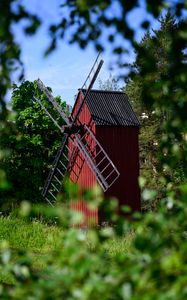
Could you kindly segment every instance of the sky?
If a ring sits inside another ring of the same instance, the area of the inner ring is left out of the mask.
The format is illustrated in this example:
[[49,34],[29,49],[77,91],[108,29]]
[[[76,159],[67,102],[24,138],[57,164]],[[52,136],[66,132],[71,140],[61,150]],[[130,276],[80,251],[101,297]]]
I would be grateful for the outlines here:
[[[75,96],[78,88],[82,86],[97,55],[97,54],[92,45],[88,46],[86,49],[82,50],[76,45],[70,45],[64,41],[60,41],[56,50],[45,59],[43,54],[49,43],[49,37],[47,33],[47,27],[50,22],[59,18],[60,18],[59,9],[59,0],[47,0],[43,1],[33,0],[24,0],[22,1],[30,11],[39,15],[43,22],[43,26],[34,37],[25,36],[22,32],[20,25],[13,28],[15,32],[16,41],[21,45],[22,51],[22,58],[25,68],[25,79],[32,81],[39,78],[44,82],[44,84],[51,87],[55,96],[58,95],[69,104],[73,105]],[[101,55],[104,60],[104,65],[98,77],[103,81],[109,78],[110,73],[117,78],[119,71],[116,67],[112,72],[109,69],[113,60],[109,46],[106,51]],[[143,0],[141,9],[134,9],[132,13],[128,16],[128,21],[132,28],[138,28],[145,15]],[[136,34],[136,39],[140,41],[145,32],[143,30],[139,29]],[[158,27],[158,23],[149,16],[147,16],[153,27]],[[131,54],[128,58],[128,62],[132,62],[134,58],[133,51],[131,51]],[[96,83],[95,88],[98,88],[98,83]],[[114,0],[114,10],[116,1]],[[124,84],[121,81],[120,84]]]

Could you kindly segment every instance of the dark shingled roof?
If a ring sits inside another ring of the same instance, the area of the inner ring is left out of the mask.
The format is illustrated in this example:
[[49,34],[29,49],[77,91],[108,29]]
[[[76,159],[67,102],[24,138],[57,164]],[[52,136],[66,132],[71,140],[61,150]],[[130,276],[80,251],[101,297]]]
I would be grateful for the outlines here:
[[[95,90],[91,90],[87,99],[86,103],[93,119],[97,126],[98,125],[123,126],[140,126],[139,121],[134,112],[130,104],[127,96],[125,93],[116,91]],[[82,90],[83,94],[85,94],[86,90]]]

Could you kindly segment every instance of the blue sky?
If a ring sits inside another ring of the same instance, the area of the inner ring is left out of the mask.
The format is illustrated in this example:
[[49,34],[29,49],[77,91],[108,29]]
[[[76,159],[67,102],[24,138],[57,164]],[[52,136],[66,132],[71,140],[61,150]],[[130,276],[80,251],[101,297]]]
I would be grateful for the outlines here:
[[[64,41],[59,42],[58,49],[45,59],[43,54],[49,42],[49,38],[47,34],[47,25],[52,21],[60,18],[59,9],[59,0],[47,0],[43,1],[33,0],[23,0],[22,2],[28,7],[31,12],[38,13],[43,22],[43,25],[36,35],[32,37],[25,36],[22,32],[19,25],[14,28],[17,41],[21,44],[22,52],[22,57],[25,67],[25,79],[30,81],[40,78],[44,83],[44,84],[52,87],[54,95],[59,95],[70,104],[73,105],[74,101],[74,96],[76,93],[78,88],[81,87],[97,55],[92,45],[91,45],[84,50],[82,50],[76,45],[69,45]],[[142,1],[142,9],[134,9],[133,11],[128,17],[129,24],[134,28],[138,28],[142,20],[145,16],[145,12]],[[112,64],[113,58],[109,46],[107,51],[102,54],[105,63],[99,76],[100,80],[105,80],[109,77],[110,71],[108,66]],[[139,29],[136,34],[136,39],[140,40],[143,35],[143,31]],[[111,75],[118,76],[119,70],[114,68]],[[146,17],[152,21],[152,26],[159,26],[156,22],[148,16]],[[128,62],[132,62],[133,58],[133,53],[128,58]],[[95,87],[97,88],[98,84],[96,83]],[[115,5],[115,0],[114,1],[114,7]]]

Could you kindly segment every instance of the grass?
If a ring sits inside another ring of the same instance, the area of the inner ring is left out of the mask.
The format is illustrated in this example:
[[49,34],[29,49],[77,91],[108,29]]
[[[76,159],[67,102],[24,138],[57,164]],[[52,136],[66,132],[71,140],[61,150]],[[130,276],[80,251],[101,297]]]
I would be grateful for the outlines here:
[[34,252],[38,252],[42,253],[49,250],[53,249],[57,246],[60,234],[60,229],[55,226],[48,226],[39,222],[31,222],[29,223],[24,221],[17,218],[5,217],[0,217],[0,241],[5,240],[9,242],[11,249],[18,249],[18,248],[31,250]]
[[[9,244],[10,249],[12,250],[13,256],[13,260],[17,260],[18,258],[15,253],[19,250],[29,250],[33,258],[34,265],[38,268],[44,268],[44,266],[40,256],[43,256],[50,251],[57,249],[59,242],[61,238],[62,229],[56,226],[49,226],[38,221],[33,221],[29,223],[21,219],[11,216],[7,217],[0,217],[0,242],[6,240]],[[104,245],[104,247],[111,257],[119,253],[125,252],[129,252],[131,247],[131,242],[134,234],[130,233],[130,234],[122,239],[112,240]],[[0,266],[0,282],[3,282],[7,284],[13,284],[14,282],[13,276],[9,273],[5,272]]]
[[117,254],[122,253],[126,253],[131,251],[131,244],[134,237],[134,233],[133,232],[128,234],[123,238],[113,239],[107,242],[104,247],[105,247],[106,251],[110,254],[111,257],[116,255]]
[[[31,222],[29,223],[23,220],[17,218],[7,217],[0,217],[0,242],[4,241],[4,240],[8,242],[11,250],[12,250],[14,260],[16,261],[17,257],[13,254],[18,250],[29,250],[32,254],[34,258],[34,264],[40,268],[44,267],[40,261],[40,256],[44,254],[49,251],[57,248],[60,236],[60,229],[55,226],[48,226],[39,222]],[[0,281],[5,283],[10,284],[14,283],[13,276],[9,273],[5,272],[0,266]]]

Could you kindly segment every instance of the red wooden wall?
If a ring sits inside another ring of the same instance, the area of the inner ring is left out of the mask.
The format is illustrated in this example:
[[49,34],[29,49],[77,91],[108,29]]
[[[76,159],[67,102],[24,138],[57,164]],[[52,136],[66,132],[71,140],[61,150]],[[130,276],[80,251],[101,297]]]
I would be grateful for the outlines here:
[[[80,212],[84,215],[84,219],[81,225],[82,226],[88,226],[94,223],[94,224],[98,224],[98,211],[99,210],[90,208],[88,204],[84,201],[82,194],[84,190],[92,188],[96,183],[96,179],[85,161],[84,157],[80,151],[78,151],[76,158],[76,160],[70,173],[70,179],[74,182],[76,182],[79,187],[79,200],[75,202],[76,201],[71,201],[71,208],[75,209],[75,210]],[[94,134],[96,134],[96,128],[95,124],[92,119],[91,115],[86,105],[87,104],[85,104],[79,116],[77,124],[78,123],[85,124],[91,129]],[[74,117],[82,100],[81,94],[79,94],[79,96],[75,105],[72,113],[72,117]],[[70,147],[72,150],[72,146],[70,142]]]
[[[141,209],[140,198],[140,193],[138,184],[139,168],[139,158],[138,135],[139,131],[138,127],[109,126],[96,126],[96,136],[117,168],[120,173],[119,177],[116,181],[105,193],[105,199],[113,196],[117,198],[119,202],[119,206],[123,205],[127,205],[131,207],[133,211],[138,211]],[[102,214],[102,220],[105,220],[105,218]]]

